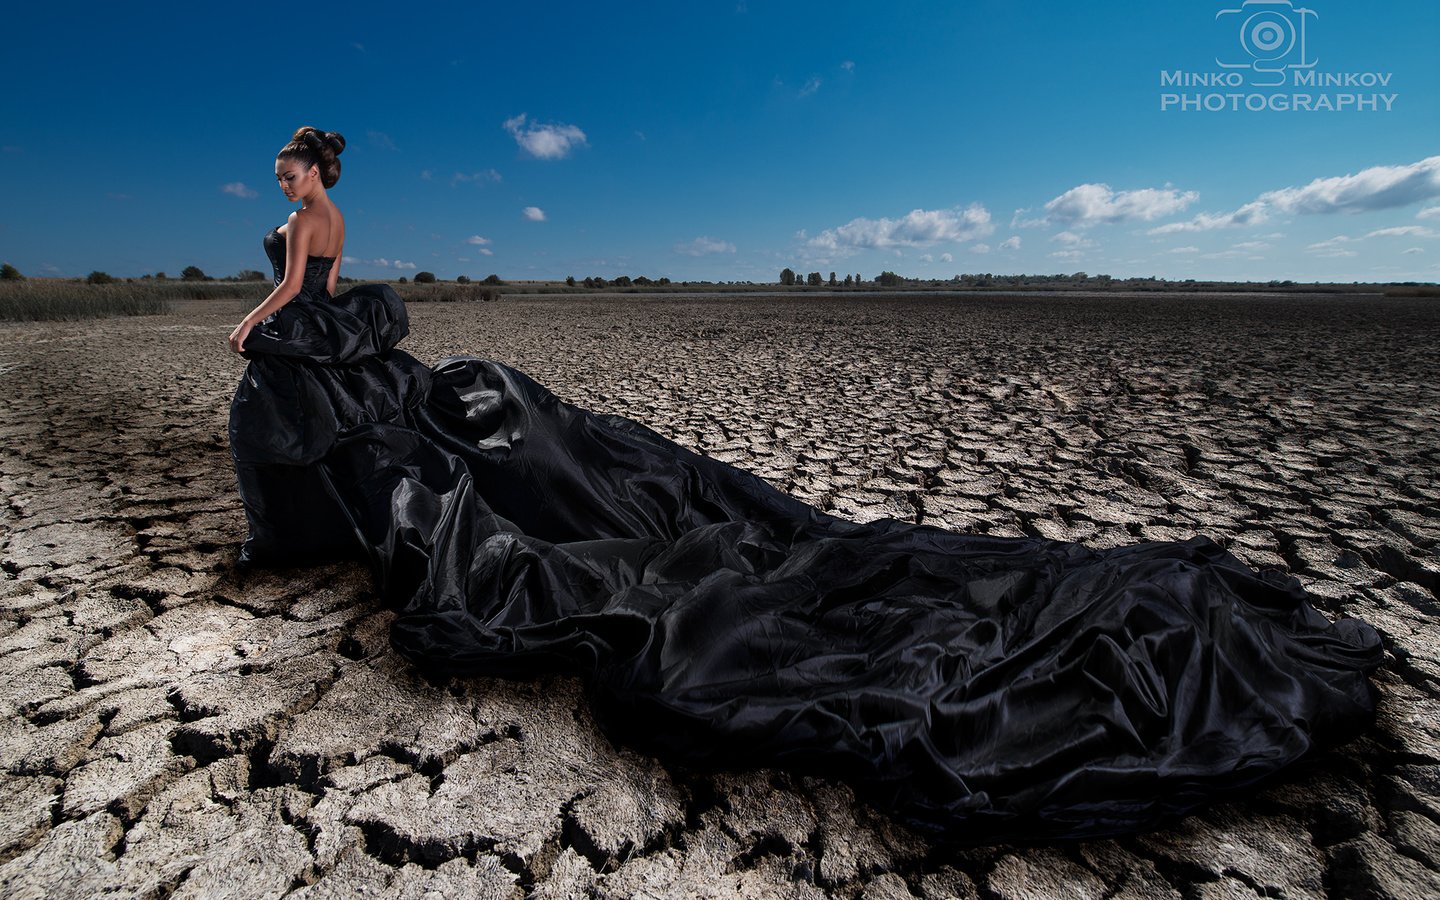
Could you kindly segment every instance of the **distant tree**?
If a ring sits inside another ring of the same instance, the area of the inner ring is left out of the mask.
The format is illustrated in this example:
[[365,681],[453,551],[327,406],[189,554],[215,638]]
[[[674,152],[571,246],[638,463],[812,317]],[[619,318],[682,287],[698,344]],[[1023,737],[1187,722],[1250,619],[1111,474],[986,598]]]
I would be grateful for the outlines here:
[[592,282],[592,286],[596,288],[604,288],[608,286],[606,279],[600,276],[596,276],[591,279],[586,279]]
[[887,270],[882,272],[875,280],[880,286],[887,287],[891,287],[898,286],[903,279],[895,273]]
[[460,275],[455,278],[457,284],[467,284],[471,283],[471,279],[465,275]]
[[844,286],[849,287],[854,284],[854,279],[851,274],[847,274],[843,282]]
[[504,283],[499,277],[498,275],[492,273],[485,278],[482,283],[488,285],[503,285]]
[[811,272],[807,278],[807,283],[811,286],[819,286],[823,284],[823,278],[819,272]]
[[863,278],[860,273],[856,273],[854,277],[854,281],[857,286],[863,282]]
[[632,286],[632,279],[628,276],[622,275],[614,278],[613,285],[616,287],[628,287]]
[[239,271],[234,278],[238,281],[261,281],[265,280],[265,276],[261,271],[247,269]]
[[198,267],[191,265],[182,270],[182,279],[189,281],[202,281],[206,279],[205,273]]
[[164,281],[169,279],[165,272],[161,271],[155,274],[155,279],[159,281]]
[[796,282],[797,275],[791,268],[785,267],[780,274],[780,284],[786,286],[793,286]]
[[836,273],[832,271],[829,276],[829,286],[833,287],[837,286],[837,278]]
[[25,278],[16,267],[8,263],[4,263],[0,268],[0,280],[7,281],[23,281]]
[[400,276],[397,283],[404,284],[408,283],[408,279],[404,276]]
[[97,270],[91,272],[86,279],[86,283],[99,285],[106,284],[111,284],[116,281],[110,274]]
[[571,275],[566,277],[565,282],[566,285],[572,287],[576,286],[576,281],[575,276]]
[[654,282],[646,276],[642,275],[640,276],[636,276],[633,280],[634,284],[640,286],[651,286]]
[[656,284],[663,286],[671,284],[671,280],[667,277],[663,276],[657,280]]
[[432,272],[426,271],[419,271],[414,277],[414,282],[418,284],[423,283],[427,284],[436,282],[436,277]]

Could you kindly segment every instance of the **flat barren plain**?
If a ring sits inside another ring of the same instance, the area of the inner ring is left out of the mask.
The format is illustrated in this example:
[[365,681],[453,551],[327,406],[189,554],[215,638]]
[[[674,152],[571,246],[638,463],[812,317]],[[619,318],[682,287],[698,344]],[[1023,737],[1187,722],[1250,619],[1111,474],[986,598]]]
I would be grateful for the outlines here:
[[575,681],[424,681],[388,647],[389,612],[373,598],[368,571],[350,563],[238,576],[233,561],[245,529],[226,442],[228,404],[245,362],[226,351],[225,337],[245,309],[239,301],[192,301],[163,316],[0,326],[0,895],[8,897],[623,897],[1342,898],[1440,896],[1440,333],[1440,301],[1373,296],[1175,295],[1147,297],[509,297],[481,304],[413,304],[407,350],[429,363],[462,352],[518,366],[569,402],[637,419],[684,445],[757,472],[801,498],[859,521],[888,516],[990,534],[1036,534],[1106,546],[1204,533],[1253,565],[1279,565],[1298,576],[1329,615],[1359,615],[1383,632],[1388,650],[1375,726],[1353,742],[1312,757],[1273,782],[1155,832],[1115,839],[1042,845],[959,847],[918,836],[865,806],[842,784],[767,770],[710,775],[671,768],[606,742]]

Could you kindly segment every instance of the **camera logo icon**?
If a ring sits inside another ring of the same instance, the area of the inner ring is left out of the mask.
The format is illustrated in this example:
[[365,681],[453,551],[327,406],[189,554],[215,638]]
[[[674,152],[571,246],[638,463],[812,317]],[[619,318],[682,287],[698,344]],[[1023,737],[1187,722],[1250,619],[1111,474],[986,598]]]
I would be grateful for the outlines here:
[[1259,86],[1279,86],[1285,83],[1287,70],[1313,68],[1319,60],[1310,57],[1307,45],[1307,23],[1319,15],[1313,10],[1297,6],[1290,0],[1245,0],[1239,8],[1223,9],[1216,13],[1216,21],[1230,40],[1234,40],[1236,28],[1241,52],[1228,54],[1229,59],[1217,57],[1216,64],[1227,69],[1250,69],[1268,80],[1254,82]]

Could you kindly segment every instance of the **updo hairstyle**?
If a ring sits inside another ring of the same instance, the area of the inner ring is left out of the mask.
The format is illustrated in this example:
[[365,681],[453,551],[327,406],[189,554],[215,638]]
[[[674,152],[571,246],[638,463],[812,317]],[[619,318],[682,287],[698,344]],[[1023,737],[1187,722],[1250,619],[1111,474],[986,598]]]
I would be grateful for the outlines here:
[[346,143],[342,135],[336,132],[323,132],[311,126],[302,126],[294,134],[290,141],[277,153],[277,159],[294,160],[307,169],[312,165],[317,166],[323,186],[327,189],[332,188],[339,180],[341,168],[338,156],[344,150]]

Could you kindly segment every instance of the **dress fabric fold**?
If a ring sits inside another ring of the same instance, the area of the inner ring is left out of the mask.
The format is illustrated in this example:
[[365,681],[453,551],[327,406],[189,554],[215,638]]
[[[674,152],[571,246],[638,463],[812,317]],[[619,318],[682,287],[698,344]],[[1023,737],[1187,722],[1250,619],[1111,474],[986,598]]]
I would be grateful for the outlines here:
[[367,557],[381,595],[398,610],[391,644],[418,667],[440,674],[527,677],[559,671],[584,678],[601,725],[614,740],[674,763],[698,768],[775,767],[846,780],[866,799],[908,824],[978,842],[1099,836],[1149,828],[1272,774],[1317,748],[1348,739],[1370,723],[1377,699],[1367,676],[1383,659],[1375,629],[1351,617],[1333,622],[1315,609],[1298,580],[1276,569],[1254,570],[1205,536],[1097,550],[1072,542],[964,534],[887,519],[860,525],[809,506],[751,473],[684,448],[636,421],[567,404],[520,371],[491,359],[456,355],[429,367],[395,346],[409,332],[405,305],[387,285],[360,285],[333,298],[313,287],[252,332],[231,412],[230,442],[250,531],[240,556],[250,564],[294,563],[347,554]]

